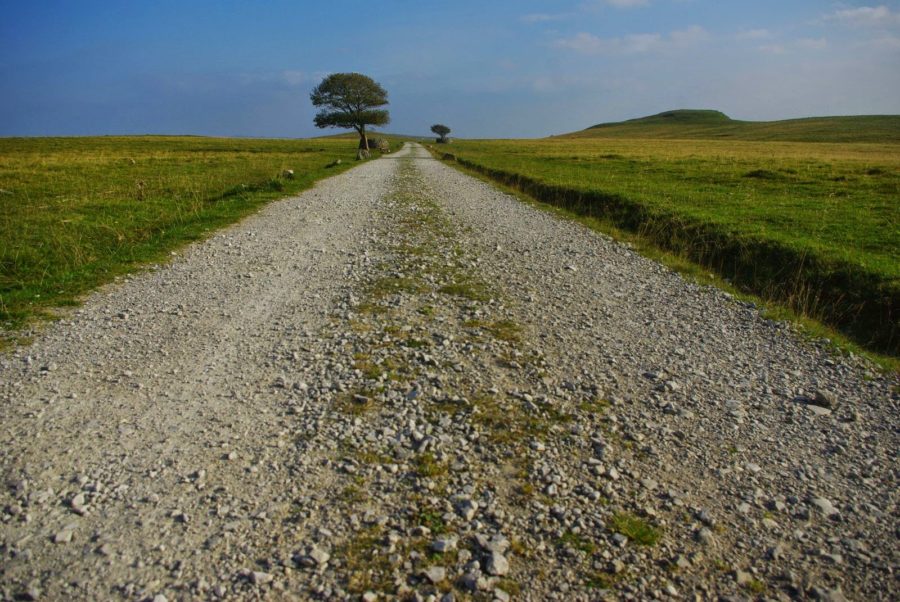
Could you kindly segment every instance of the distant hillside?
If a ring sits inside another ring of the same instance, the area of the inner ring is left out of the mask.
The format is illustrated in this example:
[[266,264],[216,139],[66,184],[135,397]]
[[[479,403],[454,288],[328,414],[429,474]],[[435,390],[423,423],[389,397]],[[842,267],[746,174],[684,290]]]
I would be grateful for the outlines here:
[[819,117],[768,122],[738,121],[730,118],[722,112],[710,110],[674,110],[647,117],[620,122],[599,124],[578,132],[563,135],[563,137],[588,138],[724,139],[763,141],[900,143],[900,115],[828,117]]

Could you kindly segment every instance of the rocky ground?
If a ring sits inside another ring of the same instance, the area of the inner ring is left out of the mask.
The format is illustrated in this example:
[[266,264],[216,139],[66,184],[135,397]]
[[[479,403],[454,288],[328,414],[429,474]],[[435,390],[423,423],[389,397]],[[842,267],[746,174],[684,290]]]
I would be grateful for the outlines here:
[[754,599],[889,600],[898,597],[898,385],[854,358],[836,357],[718,290],[697,286],[602,236],[529,207],[428,157],[418,145],[321,183],[313,190],[274,205],[160,266],[99,291],[70,317],[47,328],[33,343],[0,357],[0,554],[0,598],[57,600],[543,600]]

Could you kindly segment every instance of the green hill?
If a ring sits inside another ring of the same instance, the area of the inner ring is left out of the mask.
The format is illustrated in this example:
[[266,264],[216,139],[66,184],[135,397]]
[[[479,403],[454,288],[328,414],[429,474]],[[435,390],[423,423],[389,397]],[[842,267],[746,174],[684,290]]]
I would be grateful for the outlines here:
[[765,122],[741,121],[731,119],[722,112],[710,110],[674,110],[651,116],[620,122],[599,124],[578,132],[563,135],[562,137],[583,138],[643,138],[666,139],[712,139],[765,141],[900,143],[900,115],[821,117]]

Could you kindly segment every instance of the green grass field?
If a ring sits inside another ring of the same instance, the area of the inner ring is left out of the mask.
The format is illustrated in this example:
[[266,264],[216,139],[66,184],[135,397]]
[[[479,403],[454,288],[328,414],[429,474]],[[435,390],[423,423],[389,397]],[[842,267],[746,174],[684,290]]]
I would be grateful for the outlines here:
[[541,140],[456,141],[446,149],[467,166],[542,200],[583,214],[609,220],[616,226],[646,235],[665,248],[678,252],[712,269],[750,291],[840,328],[854,340],[897,356],[900,291],[900,144],[855,143],[851,144],[565,137]]
[[819,117],[768,122],[757,122],[733,120],[721,112],[706,110],[677,110],[623,122],[599,124],[584,130],[562,136],[573,138],[638,138],[661,139],[710,139],[756,141],[805,142],[900,143],[900,115],[833,117]]
[[[0,138],[0,331],[8,332],[57,307],[75,304],[84,293],[145,263],[162,260],[171,249],[197,239],[258,209],[264,202],[308,188],[315,181],[354,166],[356,142],[344,139],[280,140],[222,139],[194,137],[96,137],[92,138]],[[294,170],[294,180],[280,177],[285,168]],[[326,167],[337,159],[343,160],[341,166]]]

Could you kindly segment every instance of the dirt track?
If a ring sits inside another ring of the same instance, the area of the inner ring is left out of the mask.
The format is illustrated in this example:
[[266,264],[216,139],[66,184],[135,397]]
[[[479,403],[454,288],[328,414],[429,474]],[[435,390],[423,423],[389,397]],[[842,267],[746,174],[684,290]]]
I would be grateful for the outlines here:
[[532,209],[430,158],[419,146],[342,173],[186,250],[171,263],[96,292],[70,319],[52,325],[32,344],[0,359],[0,466],[5,486],[0,494],[0,596],[4,599],[361,599],[416,598],[562,600],[743,597],[884,600],[897,596],[897,384],[809,343],[717,290],[699,287],[598,234]]

